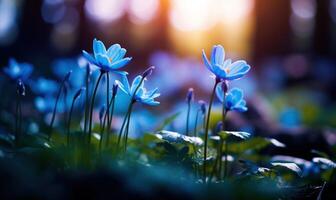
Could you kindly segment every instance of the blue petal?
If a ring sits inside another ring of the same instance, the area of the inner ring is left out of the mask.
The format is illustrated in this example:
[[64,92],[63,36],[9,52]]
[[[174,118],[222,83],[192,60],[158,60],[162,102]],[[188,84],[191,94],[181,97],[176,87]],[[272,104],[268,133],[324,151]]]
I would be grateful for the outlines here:
[[118,53],[118,55],[113,59],[116,61],[117,61],[123,58],[125,55],[127,51],[126,49],[122,48],[121,48]]
[[217,45],[216,48],[214,61],[213,65],[214,64],[222,66],[224,62],[225,54],[224,48],[220,45]]
[[215,56],[216,58],[217,45],[214,45],[212,49],[211,56],[210,57],[210,61],[211,65],[215,65],[216,63],[216,61]]
[[214,73],[213,68],[208,59],[206,55],[204,50],[202,50],[202,55],[203,61],[207,68],[213,73]]
[[97,53],[96,58],[97,62],[102,66],[100,67],[107,68],[105,67],[109,68],[110,64],[109,58],[106,56],[108,55],[98,54]]
[[158,88],[155,88],[155,89],[149,92],[148,93],[148,97],[151,98],[155,98],[161,95],[158,93],[156,92],[158,92]]
[[141,101],[143,103],[148,105],[155,106],[160,104],[161,103],[152,99],[149,99]]
[[22,78],[24,80],[28,79],[28,78],[31,74],[33,70],[33,69],[32,65],[31,65],[27,63],[23,63],[22,65],[21,63],[22,69],[21,79]]
[[[142,78],[142,76],[141,75],[137,75],[139,76],[135,77],[132,83],[131,88],[131,94],[133,94],[140,83]],[[140,87],[141,89],[143,86],[143,81],[142,84]]]
[[100,40],[94,39],[93,42],[93,50],[95,58],[97,59],[97,54],[101,54],[105,55],[106,54],[106,50],[105,46]]
[[245,61],[241,60],[239,61],[237,61],[228,66],[229,71],[229,75],[233,75],[239,73],[244,73],[246,74],[250,69],[250,67]]
[[124,76],[128,75],[128,72],[124,71],[113,71],[113,72],[121,75]]
[[13,58],[10,58],[9,61],[9,65],[10,67],[14,66],[18,66],[18,65],[17,61]]
[[219,66],[220,65],[215,65],[213,68],[214,74],[219,77],[223,79],[226,79],[227,75],[226,71]]
[[83,56],[86,60],[92,64],[93,64],[97,65],[96,60],[92,57],[93,56],[84,50],[82,52]]
[[115,56],[117,56],[119,51],[121,48],[122,47],[118,44],[115,44],[113,45],[108,49],[107,54],[110,59],[114,60],[115,58]]
[[232,62],[232,60],[231,59],[227,59],[227,61],[226,59],[222,66],[222,70],[223,69],[229,68],[227,67],[230,66]]
[[129,57],[119,60],[118,61],[113,63],[110,67],[113,69],[118,69],[123,67],[129,63],[132,59],[131,57]]
[[115,83],[119,85],[118,86],[121,90],[121,92],[122,90],[125,94],[130,95],[129,91],[130,92],[127,87],[128,86],[126,86],[118,80],[114,81],[117,82]]
[[219,84],[216,89],[216,94],[218,98],[222,103],[223,101],[224,93],[221,86]]
[[232,98],[231,100],[234,105],[241,101],[243,97],[243,91],[241,89],[237,88],[234,88],[230,90],[229,93],[232,94]]

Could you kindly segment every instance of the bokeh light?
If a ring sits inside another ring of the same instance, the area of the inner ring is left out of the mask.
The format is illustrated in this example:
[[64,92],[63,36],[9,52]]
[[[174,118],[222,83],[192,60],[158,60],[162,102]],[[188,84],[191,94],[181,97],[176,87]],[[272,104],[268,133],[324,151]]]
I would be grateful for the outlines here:
[[88,17],[92,19],[92,20],[104,22],[111,22],[116,20],[121,17],[124,14],[125,10],[125,2],[122,0],[86,0],[85,5],[85,11]]
[[11,43],[16,37],[17,33],[16,14],[17,14],[16,5],[14,1],[10,0],[3,0],[1,1],[0,2],[0,44],[6,45],[7,44]]
[[314,0],[291,0],[291,6],[292,14],[290,20],[291,26],[295,34],[300,37],[306,38],[312,35],[312,30],[313,32],[315,22],[314,18],[316,14],[316,1]]
[[130,19],[133,23],[138,24],[144,24],[150,22],[155,16],[158,10],[159,6],[159,0],[145,0],[147,1],[139,0],[131,0],[129,3],[129,11]]

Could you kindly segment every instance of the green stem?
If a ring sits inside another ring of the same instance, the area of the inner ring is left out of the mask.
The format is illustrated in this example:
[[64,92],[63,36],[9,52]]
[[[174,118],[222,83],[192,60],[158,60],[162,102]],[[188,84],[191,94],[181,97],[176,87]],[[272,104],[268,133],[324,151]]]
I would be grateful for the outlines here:
[[127,145],[129,130],[129,126],[132,112],[132,108],[134,103],[133,103],[130,110],[127,122],[125,136],[124,149],[124,153],[126,153],[127,149]]
[[15,114],[16,112],[15,117],[15,142],[17,145],[18,141],[17,143],[18,139],[18,129],[19,113],[19,96],[17,95],[16,111]]
[[132,108],[132,104],[136,102],[135,100],[135,96],[143,81],[144,81],[144,77],[142,77],[139,84],[136,88],[133,94],[132,93],[131,101],[128,107],[127,113],[122,124],[119,134],[117,143],[116,148],[117,151],[118,149],[120,144],[121,138],[125,124],[128,118],[129,113],[130,113]]
[[112,104],[110,119],[110,121],[108,122],[108,126],[106,141],[106,145],[105,143],[106,149],[109,145],[110,136],[111,132],[111,128],[113,117],[114,112],[115,96],[113,96],[109,105],[110,106]]
[[219,165],[218,174],[218,178],[221,179],[222,169],[222,162],[223,148],[224,141],[221,139],[220,141],[220,145],[219,150],[220,148],[219,155]]
[[109,113],[107,113],[107,109],[104,116],[103,123],[101,125],[100,135],[99,146],[99,153],[101,153],[102,145],[104,131],[106,123],[107,115],[108,117]]
[[88,136],[88,140],[89,146],[91,142],[92,126],[93,111],[95,99],[98,87],[102,77],[105,72],[101,71],[100,75],[99,76],[95,87],[93,93],[91,100],[91,103],[89,117],[89,125]]
[[63,88],[64,92],[62,93],[64,93],[63,97],[64,109],[63,120],[64,118],[64,131],[66,134],[67,120],[67,90],[66,83]]
[[91,68],[87,67],[86,76],[86,83],[85,104],[84,122],[84,131],[83,133],[84,137],[87,131],[87,123],[88,119],[89,105],[89,90],[90,74],[90,69]]
[[[227,113],[226,108],[226,95],[224,90],[223,100],[222,111],[222,131],[225,131],[225,121]],[[226,178],[227,174],[227,166],[228,162],[227,157],[228,139],[228,137],[222,142],[225,142],[225,146],[224,157],[225,155],[224,162],[224,179]],[[223,150],[221,149],[223,149],[221,146],[220,153],[220,157],[222,158]],[[222,159],[221,160],[220,171],[220,175],[221,173]]]
[[21,130],[22,117],[21,106],[21,98],[19,93],[17,96],[16,112],[15,119],[16,117],[15,124],[15,144],[18,145],[19,138],[20,136],[19,137]]
[[187,116],[186,123],[186,131],[185,135],[187,135],[188,137],[189,133],[189,123],[190,111],[191,103],[189,100],[188,102]]
[[209,125],[210,121],[210,117],[212,105],[214,99],[216,88],[219,82],[220,81],[216,79],[216,81],[213,88],[209,104],[208,114],[207,115],[205,131],[204,148],[203,168],[203,181],[205,184],[206,180],[206,165],[207,151],[208,137]]
[[[107,71],[106,76],[107,80],[106,84],[107,82],[106,93],[107,93],[106,96],[106,104],[107,108],[106,111],[106,115],[104,116],[107,116],[107,123],[109,123],[110,119],[110,106],[109,91],[110,93],[109,88],[109,74]],[[103,137],[101,137],[101,142],[103,139]],[[104,123],[104,128],[105,126],[105,121]],[[108,133],[108,130],[107,131]]]
[[228,146],[228,142],[226,139],[225,143],[225,147],[224,154],[225,158],[224,165],[224,180],[227,176],[227,168],[228,162],[227,158],[228,154],[227,155]]
[[[197,129],[198,121],[199,109],[196,114],[196,116],[194,128],[194,137],[197,137]],[[198,174],[198,165],[196,164],[194,165],[195,171],[195,175],[197,178]],[[193,146],[195,153],[195,158],[197,158],[197,149],[195,145],[193,145]]]
[[76,99],[74,98],[72,102],[69,114],[68,122],[67,125],[68,123],[67,132],[67,145],[69,148],[70,144],[70,130],[72,115],[73,109],[75,102]]
[[23,134],[22,131],[22,107],[21,98],[19,98],[19,132],[18,139],[19,141]]
[[52,130],[54,122],[57,109],[58,102],[62,92],[62,90],[64,86],[65,82],[65,80],[63,80],[59,88],[55,104],[53,111],[52,118],[49,126],[48,141],[50,141],[52,133]]
[[131,107],[132,103],[130,103],[124,119],[121,127],[119,132],[116,148],[116,152],[118,151],[121,140],[122,135],[124,128],[125,125],[128,119],[128,117]]
[[196,114],[195,120],[194,131],[194,137],[197,137],[197,129],[198,121],[199,113],[199,109]]

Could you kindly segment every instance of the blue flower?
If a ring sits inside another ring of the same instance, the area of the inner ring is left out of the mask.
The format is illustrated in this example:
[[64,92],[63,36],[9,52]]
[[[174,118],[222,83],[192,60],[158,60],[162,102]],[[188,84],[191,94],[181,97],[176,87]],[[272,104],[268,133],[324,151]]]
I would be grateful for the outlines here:
[[224,80],[233,80],[238,79],[242,77],[250,70],[250,66],[243,60],[239,60],[235,62],[232,63],[231,59],[229,59],[225,60],[225,53],[224,48],[220,45],[215,45],[213,48],[211,56],[210,61],[208,59],[203,49],[202,54],[203,60],[206,66],[216,77],[217,78],[223,81]]
[[27,63],[19,63],[14,59],[10,59],[9,62],[9,67],[8,65],[5,69],[4,67],[4,71],[11,79],[16,80],[21,79],[22,81],[26,81],[32,73],[33,69],[32,65],[31,65]]
[[145,104],[154,106],[160,104],[160,102],[156,101],[155,102],[155,98],[159,97],[160,95],[157,88],[151,91],[147,91],[145,87],[144,86],[144,82],[142,82],[140,86],[139,85],[141,81],[142,77],[141,75],[138,75],[133,81],[131,86],[130,86],[126,75],[124,76],[122,76],[122,82],[121,82],[117,80],[116,81],[119,86],[120,89],[129,96],[132,97],[137,87],[139,86],[140,87],[139,88],[134,96],[134,100]]
[[[237,88],[234,88],[230,90],[225,95],[225,106],[227,111],[232,111],[234,110],[239,112],[243,112],[247,111],[246,102],[243,98],[243,92],[241,89]],[[219,84],[216,89],[216,93],[219,100],[223,103],[224,97],[224,93],[222,88]]]
[[56,81],[50,79],[46,79],[46,78],[41,77],[36,80],[37,81],[32,82],[31,87],[33,91],[37,94],[42,95],[51,95],[57,92],[58,88],[58,85]]
[[119,69],[123,67],[130,62],[132,58],[128,57],[124,58],[125,55],[127,51],[118,44],[114,44],[106,50],[105,45],[100,41],[94,38],[93,43],[93,56],[84,50],[82,51],[84,56],[90,63],[95,65],[105,72],[112,71],[123,74],[127,74],[127,72],[121,71],[116,71]]

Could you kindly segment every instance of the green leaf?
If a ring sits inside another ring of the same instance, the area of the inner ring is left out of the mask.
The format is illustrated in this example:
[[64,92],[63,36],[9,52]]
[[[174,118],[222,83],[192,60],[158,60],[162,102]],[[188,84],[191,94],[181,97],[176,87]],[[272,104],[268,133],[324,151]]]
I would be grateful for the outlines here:
[[329,168],[336,168],[336,163],[329,159],[321,157],[315,157],[311,160],[314,162],[320,164],[322,164],[328,167]]
[[195,145],[200,146],[203,144],[203,140],[202,139],[198,137],[194,137],[183,135],[179,133],[170,131],[162,130],[158,134],[154,134],[160,139],[171,143],[187,143]]
[[217,134],[224,140],[228,138],[226,137],[229,137],[231,135],[245,140],[245,139],[249,138],[251,134],[246,132],[238,131],[221,131]]
[[230,152],[239,154],[243,153],[247,151],[258,151],[265,148],[271,144],[272,143],[268,140],[264,138],[260,137],[255,137],[248,140],[245,140],[241,142],[235,143],[230,144],[228,148]]
[[293,163],[277,162],[272,162],[271,165],[275,167],[283,167],[288,169],[296,173],[300,176],[302,175],[302,171],[300,167],[297,164]]

